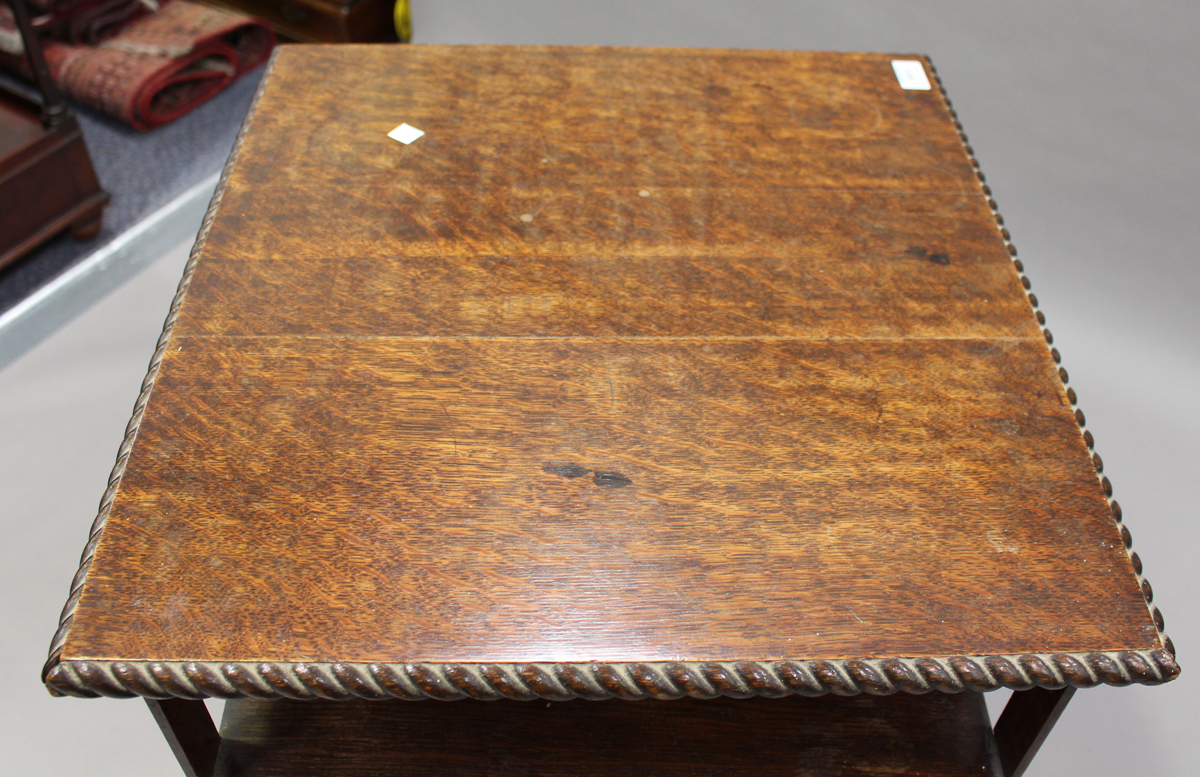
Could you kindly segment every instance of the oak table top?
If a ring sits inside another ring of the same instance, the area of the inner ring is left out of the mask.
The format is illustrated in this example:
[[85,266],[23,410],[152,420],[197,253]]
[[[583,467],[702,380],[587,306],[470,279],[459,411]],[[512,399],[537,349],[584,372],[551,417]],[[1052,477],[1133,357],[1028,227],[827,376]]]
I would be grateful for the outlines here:
[[[46,666],[50,692],[73,695],[286,698],[661,698],[1049,687],[1165,682],[1179,672],[1089,433],[1001,219],[931,66],[932,89],[902,89],[889,55],[668,49],[407,46],[287,46],[279,50],[232,155],[168,319]],[[407,146],[387,136],[402,121],[426,133]]]

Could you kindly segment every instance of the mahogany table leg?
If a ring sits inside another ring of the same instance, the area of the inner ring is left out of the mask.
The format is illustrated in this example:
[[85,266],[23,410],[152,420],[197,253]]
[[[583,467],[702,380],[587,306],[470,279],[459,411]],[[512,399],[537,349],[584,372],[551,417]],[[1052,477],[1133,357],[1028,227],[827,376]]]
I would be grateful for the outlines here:
[[1003,777],[1021,777],[1076,690],[1072,686],[1056,690],[1038,688],[1014,692],[996,724],[994,731],[1002,769]]
[[146,702],[181,766],[186,777],[212,777],[220,742],[220,736],[203,701],[182,699],[166,699],[160,700],[147,698]]

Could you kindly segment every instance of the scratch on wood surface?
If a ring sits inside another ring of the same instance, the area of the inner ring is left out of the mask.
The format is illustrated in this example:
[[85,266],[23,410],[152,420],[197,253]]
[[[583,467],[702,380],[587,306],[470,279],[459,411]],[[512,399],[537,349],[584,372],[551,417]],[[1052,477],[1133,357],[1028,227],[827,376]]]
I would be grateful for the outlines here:
[[444,402],[439,401],[439,404],[442,408],[449,422],[451,428],[453,449],[456,457],[458,457],[457,434],[456,426],[453,418]]

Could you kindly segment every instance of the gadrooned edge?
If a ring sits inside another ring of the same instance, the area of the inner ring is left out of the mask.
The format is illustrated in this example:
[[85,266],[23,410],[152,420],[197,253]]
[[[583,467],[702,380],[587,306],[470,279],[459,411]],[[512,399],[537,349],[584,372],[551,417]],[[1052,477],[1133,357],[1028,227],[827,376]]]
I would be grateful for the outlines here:
[[[230,155],[188,261],[131,418],[51,647],[42,678],[52,694],[85,697],[363,699],[592,699],[695,698],[806,695],[840,695],[980,691],[1002,688],[1022,689],[1165,683],[1179,675],[1173,648],[1132,544],[1098,454],[1093,459],[1165,650],[948,657],[754,662],[719,662],[466,664],[232,663],[192,662],[60,661],[61,653],[99,538],[106,521],[198,257],[278,53],[278,48],[269,62]],[[1031,288],[974,154],[932,62],[926,58],[1026,291]],[[1028,296],[1049,346],[1053,340],[1033,293]],[[1075,415],[1090,451],[1095,445],[1078,408]],[[1067,373],[1060,367],[1059,374],[1075,407],[1075,393],[1067,384]],[[1050,348],[1056,365],[1062,361],[1057,349]]]
[[1040,309],[1037,297],[1031,292],[1032,284],[1025,272],[1023,264],[1017,257],[1017,252],[992,193],[943,84],[930,58],[924,57],[928,66],[960,138],[964,150],[975,172],[980,187],[994,216],[998,230],[1015,268],[1045,340],[1084,440],[1091,455],[1098,479],[1109,505],[1111,514],[1118,528],[1157,633],[1160,643],[1173,659],[1176,654],[1173,643],[1165,632],[1165,622],[1160,610],[1153,602],[1153,589],[1143,573],[1143,564],[1137,553],[1132,550],[1132,537],[1124,523],[1121,507],[1113,497],[1113,488],[1107,476],[1103,475],[1103,461],[1095,449],[1094,437],[1087,428],[1085,415],[1079,407],[1075,390],[1070,386],[1068,372],[1061,366],[1062,356],[1053,344],[1053,335],[1046,326],[1046,317]]
[[110,513],[160,367],[165,356],[170,336],[195,270],[198,257],[212,224],[216,210],[222,199],[228,179],[273,68],[279,49],[276,48],[266,66],[241,128],[236,138],[199,231],[170,307],[129,421],[95,519],[90,529],[88,541],[83,552],[78,570],[72,581],[69,596],[60,616],[59,626],[51,642],[48,659],[43,668],[43,678],[47,678],[59,661],[96,549]]
[[1002,688],[1023,689],[1166,683],[1180,673],[1173,657],[1164,650],[1141,651],[876,659],[709,662],[468,664],[464,663],[264,663],[61,661],[45,677],[52,695],[86,697],[313,699],[487,700],[660,699],[803,695],[807,696],[980,691]]

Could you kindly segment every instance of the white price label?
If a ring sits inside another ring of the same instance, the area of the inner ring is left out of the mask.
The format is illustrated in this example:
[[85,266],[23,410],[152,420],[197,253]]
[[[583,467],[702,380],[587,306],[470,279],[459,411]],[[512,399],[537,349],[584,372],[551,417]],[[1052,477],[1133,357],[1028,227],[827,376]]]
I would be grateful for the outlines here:
[[406,145],[410,144],[425,134],[425,132],[414,127],[406,123],[403,123],[388,133],[388,137],[398,141]]
[[893,60],[891,64],[901,87],[907,90],[931,90],[931,85],[921,62],[916,60]]

